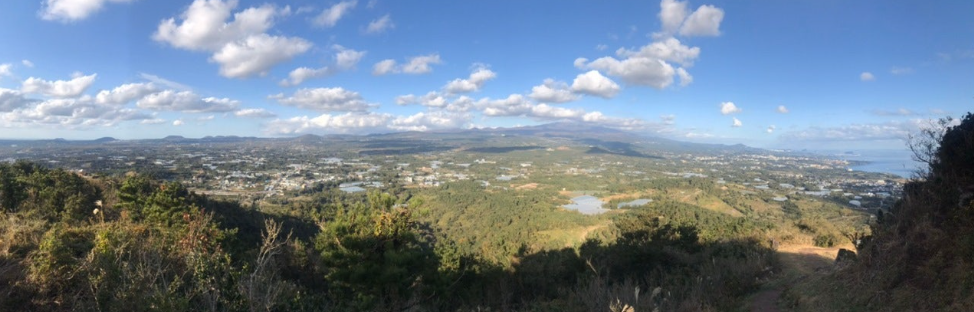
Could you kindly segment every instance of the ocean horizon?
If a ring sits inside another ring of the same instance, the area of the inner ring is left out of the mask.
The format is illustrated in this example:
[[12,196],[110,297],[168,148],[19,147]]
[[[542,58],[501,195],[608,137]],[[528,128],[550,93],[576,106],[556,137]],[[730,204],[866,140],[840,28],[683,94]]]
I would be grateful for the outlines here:
[[911,178],[918,169],[923,168],[925,164],[913,160],[911,150],[858,150],[836,151],[823,151],[826,155],[840,159],[860,162],[862,164],[852,165],[848,168],[858,171],[886,173],[893,174],[905,178]]

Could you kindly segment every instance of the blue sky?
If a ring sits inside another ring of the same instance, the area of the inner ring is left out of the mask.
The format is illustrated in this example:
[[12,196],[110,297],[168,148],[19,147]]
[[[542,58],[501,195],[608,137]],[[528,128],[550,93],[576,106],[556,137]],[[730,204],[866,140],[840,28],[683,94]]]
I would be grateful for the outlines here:
[[904,148],[903,138],[936,118],[963,115],[974,106],[974,5],[971,1],[817,1],[310,1],[254,1],[45,0],[0,2],[0,138],[49,138],[90,139],[105,136],[127,139],[181,135],[195,138],[209,135],[290,136],[303,134],[356,133],[529,125],[566,120],[605,125],[673,139],[779,148]]

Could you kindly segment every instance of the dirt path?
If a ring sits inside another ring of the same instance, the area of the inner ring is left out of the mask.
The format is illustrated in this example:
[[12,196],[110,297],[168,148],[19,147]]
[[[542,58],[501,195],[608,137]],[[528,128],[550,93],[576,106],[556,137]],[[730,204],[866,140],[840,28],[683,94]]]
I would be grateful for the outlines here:
[[[775,312],[780,311],[777,305],[780,296],[785,286],[819,271],[832,265],[840,247],[823,248],[806,245],[781,246],[777,252],[782,268],[777,281],[770,282],[760,291],[751,298],[748,311],[757,312]],[[842,246],[847,248],[850,246]]]

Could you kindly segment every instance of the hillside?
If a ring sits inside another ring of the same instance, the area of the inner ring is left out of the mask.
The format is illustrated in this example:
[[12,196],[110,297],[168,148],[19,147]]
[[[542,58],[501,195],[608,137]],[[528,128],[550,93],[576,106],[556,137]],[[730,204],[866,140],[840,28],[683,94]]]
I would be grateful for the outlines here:
[[930,165],[920,178],[905,184],[904,197],[890,209],[878,213],[872,225],[872,235],[863,236],[856,247],[857,255],[841,261],[826,274],[795,283],[784,295],[781,304],[799,311],[819,311],[824,309],[834,311],[970,311],[974,309],[974,194],[974,115],[968,114],[956,125],[941,132],[926,130],[914,146],[919,157]]

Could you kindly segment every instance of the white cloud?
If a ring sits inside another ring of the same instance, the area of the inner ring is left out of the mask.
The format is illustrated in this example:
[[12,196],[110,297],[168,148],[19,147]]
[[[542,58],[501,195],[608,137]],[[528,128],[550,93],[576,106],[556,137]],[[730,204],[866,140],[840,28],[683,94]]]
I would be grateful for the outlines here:
[[686,1],[662,0],[660,3],[661,10],[658,16],[662,24],[663,32],[670,34],[675,33],[683,23],[684,20],[689,13]]
[[265,75],[270,68],[310,49],[312,42],[296,37],[272,36],[265,33],[273,26],[275,17],[290,14],[290,8],[279,9],[271,5],[249,8],[233,14],[233,21],[228,22],[232,11],[239,3],[235,0],[196,0],[183,12],[179,25],[173,17],[162,21],[153,36],[154,40],[167,43],[174,47],[194,51],[204,51],[213,52],[210,61],[220,64],[220,74],[229,78],[244,78],[256,75]]
[[31,77],[24,81],[22,84],[21,90],[25,93],[41,94],[47,96],[61,98],[77,97],[86,91],[94,82],[97,74],[75,77],[67,81],[63,80],[51,81],[47,81],[39,78]]
[[774,132],[776,128],[776,126],[775,125],[771,125],[767,128],[766,132],[769,133],[769,134]]
[[20,62],[26,67],[31,68],[35,67],[34,66],[34,63],[26,59],[25,59]]
[[409,105],[418,104],[424,106],[437,108],[441,108],[445,107],[449,104],[447,99],[442,95],[437,92],[433,91],[423,96],[416,96],[412,94],[405,95],[396,97],[395,101],[399,105]]
[[890,73],[896,75],[902,75],[909,74],[913,73],[913,69],[909,67],[893,67],[890,69]]
[[683,36],[716,36],[720,35],[719,27],[724,15],[724,11],[711,5],[702,5],[685,20],[679,32]]
[[140,121],[140,124],[151,125],[155,125],[165,123],[166,121],[165,119],[157,118],[152,118],[148,119],[144,119]]
[[622,48],[616,51],[617,55],[621,57],[642,58],[678,63],[688,67],[693,65],[693,61],[699,57],[700,51],[700,47],[690,47],[683,44],[678,39],[670,37],[662,40],[653,42],[642,47],[638,50],[633,50]]
[[173,111],[191,113],[214,112],[229,112],[237,109],[239,102],[231,99],[210,97],[204,98],[190,91],[180,91],[166,90],[159,92],[150,94],[137,101],[136,106],[140,108],[161,111]]
[[347,113],[338,115],[325,114],[312,118],[305,116],[295,117],[287,119],[280,119],[269,122],[265,130],[272,134],[326,133],[355,133],[376,131],[380,131],[384,130],[386,125],[392,117],[391,115],[374,113]]
[[241,41],[229,43],[214,54],[211,59],[221,65],[220,70],[221,75],[228,78],[244,78],[256,75],[264,76],[271,67],[282,62],[289,60],[295,56],[304,53],[313,45],[309,42],[300,38],[291,38],[262,34],[251,36]]
[[470,75],[468,79],[455,79],[449,82],[444,86],[444,90],[448,93],[452,94],[467,93],[477,91],[479,91],[485,82],[493,79],[496,77],[496,73],[483,66],[478,66]]
[[599,44],[597,45],[596,45],[595,49],[599,51],[603,51],[607,49],[608,47],[607,45],[603,44]]
[[863,81],[871,81],[875,80],[875,76],[872,73],[868,72],[864,72],[860,74],[860,80]]
[[492,100],[482,100],[475,104],[482,109],[482,114],[486,116],[518,116],[523,115],[531,111],[533,104],[521,95],[519,94],[513,94],[504,99]]
[[910,134],[916,134],[919,130],[931,125],[932,121],[920,119],[891,121],[882,123],[875,123],[853,124],[830,127],[810,127],[804,130],[790,131],[782,134],[781,139],[785,142],[808,141],[822,142],[837,141],[863,141],[906,140]]
[[[679,76],[681,80],[681,85],[685,86],[692,82],[692,76],[683,68],[692,66],[695,59],[699,57],[700,51],[699,47],[690,47],[682,44],[677,38],[667,38],[660,41],[656,41],[646,45],[637,50],[621,48],[615,52],[621,59],[609,56],[603,57],[590,62],[584,58],[575,59],[574,66],[583,69],[595,69],[603,71],[609,75],[622,78],[625,82],[636,85],[650,86],[659,89],[665,88],[673,83],[675,76]],[[675,68],[670,62],[684,66]]]
[[231,16],[231,12],[238,4],[237,0],[196,0],[181,14],[179,23],[172,17],[161,22],[153,36],[154,40],[166,43],[178,48],[197,51],[218,51],[226,44],[252,36],[262,34],[272,27],[274,17],[280,13],[274,6],[266,5],[256,8],[249,8],[233,15],[233,21],[227,21]]
[[723,102],[720,104],[720,108],[721,114],[725,115],[739,113],[743,110],[738,107],[732,102]]
[[392,59],[386,59],[381,61],[374,64],[372,73],[377,76],[389,74],[397,72],[396,61]]
[[403,65],[401,69],[403,73],[412,74],[423,74],[428,73],[432,71],[430,64],[440,64],[441,62],[440,56],[437,54],[429,54],[431,55],[417,56],[409,59],[407,63]]
[[175,126],[180,126],[184,124],[185,123],[181,120],[176,120],[172,122],[172,125]]
[[789,109],[784,106],[785,105],[779,105],[776,110],[778,113],[785,114],[789,113]]
[[5,76],[13,76],[13,74],[11,70],[12,65],[8,63],[3,63],[5,64],[0,64],[0,78],[1,78]]
[[551,103],[562,103],[574,101],[578,99],[578,95],[573,93],[567,83],[550,79],[545,79],[542,85],[534,86],[529,96],[529,97],[537,101]]
[[396,26],[393,23],[389,14],[387,14],[376,20],[371,21],[366,28],[365,32],[369,34],[376,34],[381,33]]
[[272,112],[266,110],[261,108],[249,108],[247,109],[242,109],[235,112],[234,115],[238,117],[255,118],[272,118],[278,116]]
[[452,129],[459,128],[470,120],[471,116],[468,114],[446,113],[448,112],[436,111],[438,112],[422,112],[409,116],[399,116],[392,120],[389,125],[389,129],[397,131],[426,131],[438,129]]
[[620,86],[610,79],[602,75],[597,70],[591,70],[591,71],[578,75],[573,82],[572,87],[572,91],[607,98],[613,98],[620,90]]
[[280,81],[279,85],[285,87],[298,85],[309,79],[318,78],[330,75],[334,72],[328,66],[316,69],[305,67],[300,67],[293,70],[289,73],[288,78]]
[[356,6],[357,2],[356,0],[350,1],[342,1],[322,11],[318,16],[314,18],[313,23],[314,25],[324,27],[332,27],[347,13]]
[[733,120],[732,127],[740,127],[742,126],[742,122],[738,119],[736,117],[732,117]]
[[431,54],[427,55],[417,56],[408,59],[407,64],[398,64],[394,59],[385,59],[373,65],[373,75],[379,76],[389,74],[399,73],[414,74],[423,74],[431,72],[432,70],[431,64],[440,64],[442,61],[438,54]]
[[158,85],[165,86],[166,88],[173,89],[181,91],[188,91],[192,89],[188,86],[180,83],[165,79],[161,77],[155,75],[144,73],[140,73],[139,76],[144,79]]
[[693,78],[684,68],[680,67],[681,68],[677,68],[677,74],[680,78],[680,86],[687,86],[693,82]]
[[289,73],[288,78],[280,81],[278,85],[286,87],[298,85],[310,79],[319,78],[329,76],[337,73],[341,70],[347,70],[354,67],[366,53],[365,51],[358,51],[338,45],[333,45],[332,48],[336,50],[335,59],[335,67],[326,66],[319,68],[300,67],[293,70]]
[[134,0],[44,0],[39,14],[42,19],[49,20],[54,20],[64,22],[69,22],[82,20],[88,17],[92,14],[98,11],[108,2],[121,3],[127,3]]
[[291,97],[285,97],[282,93],[268,97],[274,99],[281,104],[311,110],[327,112],[362,112],[366,111],[373,106],[365,101],[358,92],[346,90],[340,87],[335,88],[326,88],[304,89],[297,90]]
[[33,100],[24,97],[24,94],[17,90],[8,89],[0,88],[0,112],[9,112],[19,108],[25,107],[37,101]]
[[140,98],[159,91],[158,88],[151,83],[132,83],[122,85],[112,90],[101,90],[95,97],[95,101],[100,104],[123,105]]
[[54,125],[63,129],[84,128],[95,126],[112,126],[124,121],[146,119],[150,116],[133,109],[112,105],[98,104],[92,97],[85,96],[80,98],[59,98],[42,101],[34,101],[6,113],[0,113],[0,121],[8,126],[12,125],[27,126]]
[[337,51],[335,56],[336,66],[341,69],[345,69],[346,70],[355,67],[365,55],[367,51],[358,51],[351,49],[346,48],[340,45],[334,45],[331,47]]

